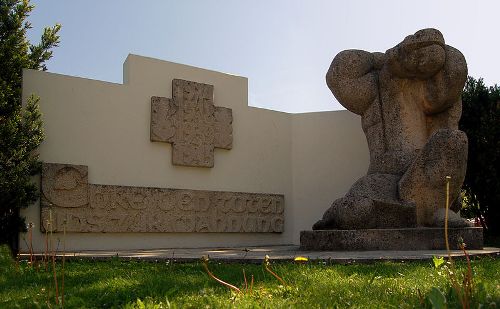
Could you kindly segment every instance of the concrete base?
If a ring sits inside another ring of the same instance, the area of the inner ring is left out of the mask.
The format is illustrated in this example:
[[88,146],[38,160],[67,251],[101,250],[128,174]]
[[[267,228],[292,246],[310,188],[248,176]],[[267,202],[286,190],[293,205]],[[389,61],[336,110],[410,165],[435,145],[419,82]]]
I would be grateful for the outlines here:
[[[302,231],[300,235],[300,250],[312,250],[319,251],[324,250],[335,251],[382,250],[441,250],[446,249],[444,228],[406,228],[402,229],[371,229],[349,230],[324,230]],[[483,229],[479,227],[468,227],[466,228],[448,228],[448,236],[450,249],[458,249],[459,238],[463,239],[467,249],[483,249]]]
[[[209,256],[210,260],[228,263],[249,263],[262,264],[267,254],[272,261],[293,262],[296,257],[306,257],[312,262],[322,261],[327,264],[333,264],[370,263],[384,261],[391,261],[398,262],[402,261],[431,260],[435,257],[447,257],[449,253],[445,250],[386,251],[301,251],[297,245],[283,245],[281,246],[238,247],[224,248],[171,248],[144,250],[111,250],[89,251],[66,251],[64,255],[66,260],[72,259],[79,260],[83,259],[100,260],[116,259],[118,256],[122,259],[132,259],[148,261],[187,262],[198,262],[202,256]],[[480,250],[468,250],[467,252],[470,257],[488,256],[494,258],[500,258],[500,248],[484,248]],[[460,250],[451,250],[450,255],[455,259],[464,259],[464,253]],[[20,255],[21,260],[30,260],[30,253],[25,252]],[[64,254],[60,251],[56,253],[56,258],[61,259]],[[36,254],[36,260],[43,260],[43,254]]]

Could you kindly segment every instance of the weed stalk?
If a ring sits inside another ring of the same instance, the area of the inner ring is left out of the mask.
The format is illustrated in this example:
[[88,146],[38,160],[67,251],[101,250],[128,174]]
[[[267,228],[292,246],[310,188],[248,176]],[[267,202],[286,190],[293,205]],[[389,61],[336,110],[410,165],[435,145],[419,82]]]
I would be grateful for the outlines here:
[[448,225],[449,205],[449,193],[450,181],[451,177],[450,176],[446,176],[446,196],[445,215],[445,223],[444,221],[445,229],[445,243],[448,256],[448,258],[451,263],[451,256],[449,244],[448,231]]
[[43,260],[45,269],[46,272],[48,269],[47,263],[48,261],[48,241],[49,243],[48,236],[48,231],[50,227],[50,223],[51,224],[49,220],[46,220],[45,237],[45,248]]
[[450,249],[449,245],[448,232],[448,222],[449,204],[449,200],[450,176],[446,176],[446,197],[445,222],[445,239],[446,247],[450,268],[448,272],[451,284],[456,293],[457,297],[458,297],[463,309],[470,309],[470,296],[472,293],[472,272],[470,264],[470,260],[468,255],[465,249],[465,245],[462,243],[459,245],[466,257],[468,266],[468,271],[467,275],[464,275],[463,281],[461,287],[457,276],[456,269],[452,258]]
[[248,284],[245,272],[245,269],[243,269],[243,273],[245,286],[245,291],[248,292]]
[[30,264],[33,268],[34,259],[33,250],[32,231],[34,224],[31,222],[29,222],[28,225],[28,229],[29,247],[30,260]]
[[287,285],[285,281],[270,269],[270,259],[268,255],[266,255],[263,263],[266,270],[268,272],[272,275],[284,286],[286,286]]
[[64,307],[64,288],[65,270],[65,261],[66,241],[65,243],[66,237],[66,220],[64,221],[63,230],[63,247],[62,266],[62,273],[61,292],[61,302],[63,309]]
[[54,281],[55,291],[55,300],[57,305],[59,304],[59,300],[58,285],[56,268],[55,263],[55,255],[56,253],[53,247],[53,237],[52,212],[50,209],[49,214],[49,221],[51,222],[50,237],[49,241],[52,259],[52,264]]
[[202,259],[203,264],[206,271],[209,276],[216,281],[221,284],[239,293],[241,293],[241,290],[237,287],[226,282],[218,278],[209,271],[208,265],[209,257],[207,256],[203,256]]
[[16,272],[19,272],[20,268],[19,263],[20,256],[18,252],[16,255],[16,261],[15,266]]
[[466,250],[465,248],[465,244],[463,242],[460,244],[460,248],[463,252],[466,258],[467,264],[467,272],[464,276],[463,281],[463,291],[465,304],[468,306],[462,306],[465,308],[469,308],[470,299],[472,298],[472,294],[474,289],[473,278],[472,269],[469,255]]

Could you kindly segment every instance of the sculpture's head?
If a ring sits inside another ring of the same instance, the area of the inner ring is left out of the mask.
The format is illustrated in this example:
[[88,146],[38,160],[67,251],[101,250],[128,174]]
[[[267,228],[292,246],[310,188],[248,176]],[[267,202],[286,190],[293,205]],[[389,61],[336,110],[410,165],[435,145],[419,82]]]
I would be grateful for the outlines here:
[[446,59],[446,55],[444,38],[440,31],[430,28],[417,31],[415,34],[408,36],[400,43],[394,47],[386,51],[387,63],[390,72],[394,75],[401,78],[411,78],[426,79],[434,75],[444,66]]

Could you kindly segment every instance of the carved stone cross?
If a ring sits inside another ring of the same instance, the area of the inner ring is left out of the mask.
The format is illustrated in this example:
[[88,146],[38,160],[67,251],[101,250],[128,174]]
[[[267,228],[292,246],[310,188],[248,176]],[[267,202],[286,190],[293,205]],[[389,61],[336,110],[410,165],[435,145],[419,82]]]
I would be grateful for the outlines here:
[[172,143],[172,164],[176,165],[200,167],[214,167],[214,148],[232,149],[232,109],[214,106],[213,99],[213,85],[199,83],[177,79],[173,79],[172,84],[172,99],[152,96],[151,101],[151,132],[150,137],[151,141]]

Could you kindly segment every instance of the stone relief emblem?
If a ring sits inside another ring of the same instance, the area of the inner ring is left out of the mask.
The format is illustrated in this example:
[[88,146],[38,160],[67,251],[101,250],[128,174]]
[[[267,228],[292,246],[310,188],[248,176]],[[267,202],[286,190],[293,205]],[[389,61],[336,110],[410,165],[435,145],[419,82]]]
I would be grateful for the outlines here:
[[47,180],[42,183],[42,187],[43,197],[42,201],[49,202],[61,207],[81,207],[88,204],[88,189],[87,180],[88,170],[86,166],[76,165],[55,164],[51,165],[42,165],[42,177]]
[[213,97],[214,87],[210,85],[177,79],[172,81],[172,99],[153,96],[151,100],[151,141],[172,143],[172,163],[176,165],[200,167],[214,167],[214,148],[231,149],[233,140],[232,133],[232,109],[214,106]]
[[[43,163],[42,175],[41,222],[42,231],[51,230],[61,233],[65,224],[67,232],[260,232],[281,233],[284,228],[284,196],[275,194],[211,191],[101,185],[88,183],[88,170],[86,166],[63,164]],[[51,228],[46,224],[52,216]]]

